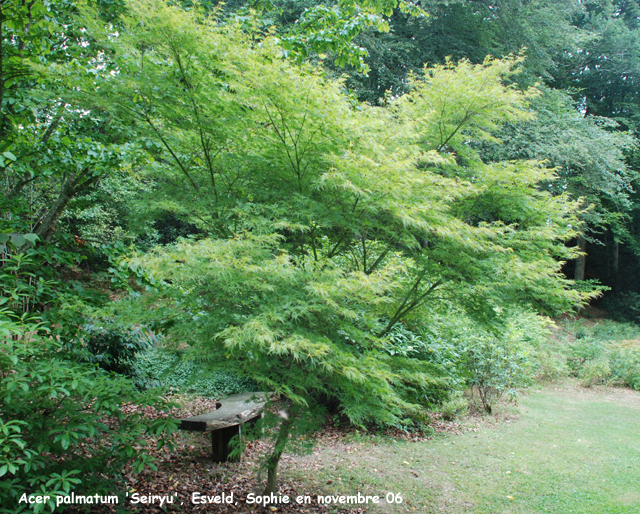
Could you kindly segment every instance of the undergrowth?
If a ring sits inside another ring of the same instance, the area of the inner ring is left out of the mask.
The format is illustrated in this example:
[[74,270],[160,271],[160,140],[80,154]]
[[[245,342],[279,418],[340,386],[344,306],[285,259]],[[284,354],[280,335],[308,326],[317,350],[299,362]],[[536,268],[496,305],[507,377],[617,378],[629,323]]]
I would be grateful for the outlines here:
[[567,365],[570,375],[578,378],[584,386],[603,385],[615,385],[640,390],[640,327],[631,323],[619,323],[606,320],[592,324],[580,319],[580,321],[566,322],[562,325],[568,341],[566,348]]
[[136,357],[133,364],[135,369],[134,381],[139,388],[145,389],[157,387],[163,387],[175,392],[210,398],[221,398],[233,394],[258,390],[256,385],[253,381],[219,369],[214,369],[193,360],[186,359],[184,352],[160,347],[156,347],[140,353]]

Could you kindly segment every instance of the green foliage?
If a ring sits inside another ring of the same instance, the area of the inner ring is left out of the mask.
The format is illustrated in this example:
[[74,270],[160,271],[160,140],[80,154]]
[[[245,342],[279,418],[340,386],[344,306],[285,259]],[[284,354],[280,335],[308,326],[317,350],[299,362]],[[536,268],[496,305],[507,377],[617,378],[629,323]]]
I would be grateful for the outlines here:
[[[112,371],[133,375],[142,386],[157,382],[188,391],[217,396],[243,388],[249,380],[290,400],[290,417],[282,420],[270,475],[288,439],[315,409],[332,403],[354,423],[404,426],[426,406],[440,403],[463,379],[493,395],[514,392],[516,371],[529,373],[525,346],[534,344],[514,324],[500,330],[501,309],[518,303],[557,313],[582,304],[595,292],[576,292],[561,274],[562,261],[577,256],[565,243],[577,235],[576,203],[551,188],[555,173],[537,161],[484,157],[502,125],[531,121],[529,103],[538,92],[511,87],[522,58],[441,61],[405,82],[407,94],[379,108],[361,104],[317,65],[295,65],[283,58],[289,53],[302,57],[329,50],[341,65],[349,62],[362,69],[363,52],[353,42],[369,28],[385,31],[394,8],[411,11],[412,5],[394,1],[310,5],[293,31],[270,29],[254,14],[222,18],[220,9],[196,6],[186,10],[162,1],[100,2],[77,5],[66,1],[24,4],[11,1],[2,3],[2,56],[12,57],[2,69],[2,210],[3,238],[2,298],[16,316],[42,311],[55,338],[37,340],[21,365],[61,383],[72,402],[90,406],[75,416],[81,416],[115,397],[102,372],[78,363],[82,325],[91,360]],[[82,252],[95,243],[103,246],[103,260],[112,263],[114,285],[141,287],[125,306],[118,304],[116,326],[87,324],[85,305],[105,298],[68,277],[68,249]],[[199,359],[181,361],[149,346],[140,329],[123,329],[123,318],[153,322]],[[448,339],[427,328],[438,314],[450,316],[453,308],[494,331],[474,330],[462,339]],[[128,260],[126,270],[115,266],[118,251],[135,237],[148,248],[160,242],[171,246]],[[66,450],[83,438],[97,437],[83,417],[78,435],[54,441]],[[7,441],[16,441],[16,424],[6,426]],[[65,370],[79,384],[70,389],[61,371]],[[57,407],[63,415],[73,417],[64,401]],[[112,407],[99,415],[119,417]],[[111,387],[131,387],[116,378]],[[85,470],[74,462],[66,471]],[[134,424],[131,438],[143,432]],[[58,337],[65,348],[52,347]]]
[[[278,33],[278,41],[286,56],[290,56],[301,62],[307,58],[330,53],[336,65],[342,67],[348,64],[360,72],[365,74],[370,70],[365,60],[369,53],[355,41],[359,35],[367,31],[382,33],[389,32],[389,18],[396,12],[400,12],[407,16],[426,19],[427,13],[415,1],[395,0],[372,1],[366,0],[330,0],[320,3],[305,1],[276,1],[268,0],[255,2],[238,1],[224,6],[221,10],[226,12],[226,19],[241,21],[247,25],[264,29],[268,26],[270,33]],[[256,8],[261,16],[255,18]]]
[[603,359],[607,350],[607,342],[595,340],[589,337],[583,337],[578,339],[571,347],[571,355],[569,361],[569,367],[573,373],[578,374],[583,367],[589,362]]
[[[465,384],[461,350],[456,344],[456,340],[450,331],[447,316],[440,318],[431,317],[426,320],[414,320],[412,331],[403,323],[396,324],[387,335],[387,342],[386,351],[391,355],[398,355],[423,361],[435,367],[446,381],[439,387],[434,386],[425,391],[419,392],[416,396],[416,402],[432,408],[436,408],[448,400],[452,390],[456,391]],[[382,320],[381,325],[385,326],[388,320]]]
[[495,400],[505,396],[515,399],[519,389],[531,385],[534,378],[555,379],[566,375],[563,362],[558,356],[550,341],[550,331],[551,321],[528,310],[512,309],[499,313],[491,326],[483,325],[459,312],[451,310],[422,324],[423,339],[427,340],[425,358],[441,364],[448,372],[450,389],[435,402],[442,410],[449,400],[459,407],[458,396],[463,388],[467,387],[478,393],[483,408],[489,412]]
[[611,376],[617,382],[625,386],[635,390],[640,390],[640,350],[637,348],[633,349],[625,348],[614,348],[609,356],[608,365],[610,369]]
[[463,416],[468,412],[469,403],[467,399],[461,391],[455,391],[451,394],[450,398],[443,402],[439,410],[443,419],[450,421]]
[[46,280],[35,273],[34,259],[25,254],[18,254],[2,260],[2,268],[0,268],[1,299],[3,305],[17,315],[27,314],[36,309],[42,304],[51,303],[55,297],[58,284],[56,281]]
[[[426,389],[439,382],[434,368],[407,357],[391,356],[382,350],[384,343],[372,334],[377,322],[376,309],[383,308],[385,301],[382,292],[393,286],[393,277],[405,269],[398,263],[393,263],[368,276],[361,273],[348,274],[329,263],[323,267],[316,266],[313,261],[301,262],[274,250],[280,238],[248,236],[226,241],[202,241],[196,244],[185,242],[165,251],[146,258],[145,262],[155,275],[171,282],[176,287],[164,289],[161,294],[170,301],[151,314],[173,324],[170,331],[174,338],[206,349],[205,359],[214,362],[226,360],[229,368],[253,379],[265,390],[277,392],[299,404],[312,404],[321,396],[338,399],[343,411],[354,423],[361,424],[373,421],[392,424],[403,418],[404,411],[415,408],[408,396],[414,390]],[[198,273],[193,273],[193,265],[198,266]],[[175,266],[177,260],[184,265]]]
[[558,381],[570,375],[570,371],[567,365],[565,356],[559,351],[552,349],[535,350],[535,378],[540,381],[545,382],[551,382]]
[[561,379],[569,375],[570,371],[567,365],[566,352],[564,346],[559,346],[552,333],[552,329],[555,325],[553,321],[548,318],[542,317],[530,311],[514,309],[510,313],[508,325],[517,331],[519,339],[528,347],[530,352],[529,357],[532,364],[532,371],[536,380],[553,382]]
[[[565,197],[552,197],[537,185],[554,177],[533,162],[483,164],[477,149],[501,123],[527,117],[526,104],[534,92],[523,93],[502,84],[519,60],[487,61],[482,65],[447,65],[429,69],[425,80],[413,80],[413,92],[384,110],[357,105],[315,67],[295,68],[280,59],[279,51],[266,40],[255,48],[235,25],[217,26],[214,21],[160,5],[133,3],[127,25],[133,28],[123,32],[113,59],[123,73],[101,85],[116,115],[129,117],[158,157],[149,171],[161,185],[154,204],[197,226],[204,236],[226,238],[243,231],[283,235],[282,248],[292,254],[334,259],[369,274],[395,251],[413,259],[405,284],[388,313],[391,328],[403,317],[416,314],[437,291],[444,291],[478,311],[484,310],[478,299],[491,297],[494,302],[532,301],[536,307],[564,310],[590,295],[574,293],[562,279],[558,259],[576,256],[562,242],[575,235],[570,219],[575,206]],[[466,283],[465,289],[454,286],[460,280]],[[206,48],[220,48],[213,56]],[[199,61],[188,57],[199,51]],[[223,127],[214,120],[225,118]],[[152,86],[162,81],[163,89]]]
[[599,359],[588,360],[581,368],[578,375],[583,386],[588,387],[600,384],[606,384],[611,375],[611,369],[607,360],[603,358],[597,358]]
[[637,343],[639,333],[637,325],[609,322],[602,322],[592,326],[580,325],[573,327],[573,333],[576,340],[571,344],[568,359],[568,365],[572,374],[580,379],[583,384],[587,387],[598,384],[609,384],[620,385],[637,390],[640,386],[640,350]]
[[15,317],[38,316],[55,337],[61,337],[66,341],[75,341],[80,334],[82,325],[86,323],[85,313],[108,299],[103,292],[83,285],[80,281],[73,279],[61,280],[61,270],[69,271],[81,260],[81,256],[64,250],[55,245],[41,245],[37,242],[35,246],[29,247],[25,253],[19,253],[11,244],[0,261],[0,305],[7,309]]
[[483,337],[471,335],[467,338],[467,345],[464,350],[465,354],[465,367],[468,385],[478,393],[483,408],[487,413],[491,413],[494,402],[505,395],[514,400],[517,396],[517,389],[528,386],[533,382],[533,363],[530,357],[530,348],[522,342],[517,333],[507,332],[499,338],[487,336]]
[[638,178],[637,171],[627,166],[625,156],[634,143],[631,137],[618,131],[618,124],[608,119],[594,116],[585,117],[575,107],[569,95],[558,91],[545,89],[542,95],[531,103],[536,118],[515,124],[508,124],[498,134],[501,144],[488,148],[485,154],[487,158],[510,159],[533,159],[544,160],[549,167],[553,167],[560,178],[550,186],[556,193],[571,191],[574,197],[582,197],[584,210],[581,215],[581,221],[586,227],[584,231],[589,241],[594,240],[592,234],[600,232],[604,227],[612,227],[616,237],[629,239],[625,226],[630,213],[633,184]]
[[[587,244],[586,275],[583,271],[584,257],[575,268],[576,279],[594,278],[612,288],[610,305],[631,320],[635,314],[625,310],[626,298],[616,301],[617,294],[638,293],[637,281],[622,278],[636,273],[639,243],[636,236],[638,217],[636,187],[638,166],[637,143],[640,100],[636,86],[639,74],[640,32],[636,17],[638,0],[577,2],[569,0],[506,0],[499,2],[450,0],[421,2],[420,7],[428,16],[412,16],[397,9],[386,21],[390,30],[382,31],[374,25],[355,36],[351,43],[356,53],[362,55],[369,72],[365,75],[359,72],[363,65],[348,66],[346,85],[357,98],[373,105],[386,104],[409,92],[411,73],[422,75],[425,64],[457,63],[466,60],[478,65],[488,56],[503,57],[524,51],[527,57],[518,76],[509,77],[521,88],[540,83],[545,94],[532,105],[538,117],[495,134],[506,143],[498,151],[499,159],[530,158],[543,160],[561,176],[550,189],[556,192],[568,192],[573,199],[582,198],[583,205],[579,228],[585,237],[578,241],[584,251]],[[331,44],[341,30],[331,31],[348,23],[346,13],[336,1],[319,6],[317,16],[322,22],[322,12],[327,11],[326,24],[319,23],[309,36],[298,34],[297,44],[304,47],[304,40],[323,40],[330,55],[338,58],[338,52],[331,53]],[[279,8],[275,30],[282,36],[297,30],[308,3],[268,2]],[[345,71],[324,59],[323,64],[337,76]],[[495,159],[495,145],[488,145],[487,160]],[[568,277],[575,270],[570,261],[564,270]],[[269,9],[261,19],[274,20],[273,11]],[[354,24],[364,29],[367,24],[354,20]]]
[[[564,243],[576,235],[575,203],[540,186],[554,180],[554,173],[536,161],[483,161],[481,150],[503,123],[529,119],[528,103],[538,92],[505,85],[514,77],[522,58],[432,66],[411,81],[411,91],[382,109],[360,104],[314,65],[295,66],[283,59],[280,41],[251,29],[252,18],[219,24],[215,15],[196,9],[186,12],[161,2],[132,0],[115,39],[111,28],[96,22],[90,32],[109,52],[110,64],[120,73],[99,78],[101,105],[119,119],[127,119],[154,159],[144,169],[158,188],[145,198],[150,213],[168,213],[197,227],[199,240],[190,239],[123,261],[117,273],[146,270],[157,288],[114,308],[122,318],[154,322],[205,362],[224,363],[229,372],[253,379],[262,389],[278,393],[291,401],[291,416],[282,421],[276,448],[280,453],[296,423],[317,405],[334,403],[355,424],[403,425],[426,405],[442,402],[449,382],[460,380],[443,365],[457,355],[443,344],[438,350],[422,329],[434,313],[457,306],[489,327],[500,317],[500,308],[522,303],[555,313],[577,306],[596,293],[576,292],[561,274],[561,261],[577,254]],[[513,392],[516,366],[526,367],[515,334],[503,348],[485,337],[477,356],[492,364],[483,372],[492,379],[490,391]],[[413,336],[398,327],[410,323]]]
[[[90,96],[95,87],[95,77],[103,73],[108,76],[112,70],[99,64],[100,49],[87,32],[76,3],[72,0],[35,1],[26,3],[16,0],[7,0],[0,5],[0,142],[0,172],[3,193],[0,197],[0,232],[30,232],[36,234],[42,243],[51,241],[57,234],[60,218],[64,216],[75,199],[90,192],[99,181],[119,172],[127,171],[140,156],[137,145],[127,142],[127,128],[110,119],[92,105]],[[104,23],[112,23],[124,6],[122,1],[94,1],[97,17]],[[28,240],[15,248],[19,253],[25,251],[34,241]],[[66,226],[63,237],[75,232],[73,228]]]
[[138,201],[141,195],[153,189],[153,182],[144,179],[128,165],[112,171],[101,179],[93,188],[78,194],[70,201],[66,210],[59,220],[58,230],[74,234],[75,252],[82,252],[95,261],[96,255],[107,253],[103,248],[119,243],[130,244],[134,241],[162,241],[162,233],[158,239],[154,229],[155,223],[149,221],[138,211],[144,208]]
[[[581,255],[569,242],[588,232],[594,242],[605,229],[616,245],[636,241],[628,222],[634,211],[633,140],[619,132],[637,119],[637,10],[628,3],[523,2],[412,2],[385,0],[309,2],[233,1],[231,6],[150,0],[80,2],[7,0],[0,3],[0,176],[3,192],[0,202],[0,304],[12,318],[4,321],[2,435],[8,454],[0,470],[31,492],[41,487],[69,491],[94,479],[93,468],[114,475],[131,458],[139,470],[148,458],[137,449],[144,432],[141,419],[124,413],[116,400],[138,399],[130,382],[97,368],[132,376],[141,389],[161,383],[176,390],[218,397],[248,388],[275,391],[288,401],[268,462],[268,490],[275,488],[275,469],[291,434],[300,439],[317,412],[330,404],[355,424],[406,426],[428,406],[442,405],[444,416],[454,416],[461,402],[451,391],[465,384],[479,391],[485,411],[502,395],[511,396],[534,375],[556,377],[563,365],[543,342],[547,331],[538,316],[509,311],[518,308],[557,314],[578,307],[599,294],[598,286],[577,288],[563,276],[563,264]],[[638,385],[637,353],[587,335],[572,345],[570,367],[587,385],[607,380]],[[88,322],[91,308],[107,300],[77,276],[110,268],[114,287],[137,290],[127,301],[110,306],[113,322]],[[328,51],[337,65],[373,71],[367,98],[384,97],[383,107],[363,104],[346,91],[353,79],[332,80],[320,65]],[[523,87],[541,78],[560,87],[581,86],[576,106],[561,92]],[[167,332],[184,354],[150,346],[155,338],[142,326]],[[125,248],[135,240],[150,253],[124,258]],[[80,441],[88,443],[94,460],[82,462]],[[43,327],[25,327],[34,312],[42,315]],[[289,24],[277,27],[268,17],[275,13]],[[89,255],[82,272],[73,266]]]
[[[43,325],[10,318],[7,311],[1,311],[0,334],[3,340],[0,356],[0,437],[4,449],[0,469],[3,479],[0,491],[4,512],[13,512],[10,508],[22,494],[68,495],[78,489],[112,494],[125,464],[130,464],[137,473],[148,466],[156,469],[146,450],[150,436],[156,438],[159,446],[170,443],[168,437],[176,427],[176,422],[168,418],[160,418],[153,421],[143,418],[138,409],[122,410],[125,404],[132,402],[139,406],[152,405],[160,409],[168,407],[163,400],[151,393],[140,396],[126,380],[70,359],[56,339],[35,335]],[[33,504],[34,511],[55,510],[55,503]]]
[[163,348],[153,348],[138,354],[132,364],[135,371],[134,381],[138,387],[147,388],[162,387],[177,393],[184,393],[204,397],[219,399],[236,393],[256,391],[258,386],[251,380],[241,378],[217,366],[203,363],[193,359],[188,359],[184,352],[175,351]]
[[441,347],[448,347],[449,360],[445,366],[457,375],[458,380],[453,382],[454,387],[448,398],[443,399],[441,408],[450,411],[461,406],[460,389],[465,386],[477,393],[482,407],[486,412],[491,413],[494,402],[504,396],[514,399],[518,396],[518,389],[530,386],[538,368],[538,355],[547,345],[549,321],[531,312],[515,309],[502,313],[499,319],[501,324],[494,324],[492,332],[460,313],[456,316],[450,312],[427,325],[425,329],[438,344],[434,345],[435,353],[442,352]]
[[111,320],[96,320],[92,323],[85,324],[82,328],[82,338],[85,347],[89,354],[87,361],[96,364],[104,370],[132,377],[135,372],[135,365],[134,361],[138,353],[143,352],[151,348],[157,340],[156,336],[150,331],[144,327],[125,327]]

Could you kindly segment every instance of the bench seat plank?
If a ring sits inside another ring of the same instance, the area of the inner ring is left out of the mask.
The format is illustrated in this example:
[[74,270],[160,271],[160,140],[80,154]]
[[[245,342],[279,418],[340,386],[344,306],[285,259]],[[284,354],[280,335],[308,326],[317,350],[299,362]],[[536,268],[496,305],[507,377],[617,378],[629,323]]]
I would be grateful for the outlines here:
[[221,406],[215,411],[208,413],[183,419],[181,419],[180,429],[190,431],[209,432],[242,424],[257,417],[263,409],[267,399],[267,395],[262,392],[248,392],[229,396],[220,401]]

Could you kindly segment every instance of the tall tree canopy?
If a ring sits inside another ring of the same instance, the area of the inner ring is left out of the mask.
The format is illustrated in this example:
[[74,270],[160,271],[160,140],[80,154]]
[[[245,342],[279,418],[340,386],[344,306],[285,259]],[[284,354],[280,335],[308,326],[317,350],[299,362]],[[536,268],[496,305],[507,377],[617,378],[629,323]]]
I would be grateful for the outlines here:
[[92,29],[117,73],[99,76],[95,93],[101,108],[131,126],[153,159],[144,170],[157,186],[145,201],[151,212],[169,211],[199,228],[201,241],[184,241],[128,261],[131,268],[145,267],[162,285],[155,293],[133,301],[130,311],[156,321],[207,359],[224,363],[292,401],[291,420],[320,401],[333,400],[353,422],[398,423],[440,378],[426,363],[388,353],[389,336],[400,323],[428,317],[454,303],[480,320],[489,321],[514,302],[557,313],[581,304],[587,297],[575,291],[559,271],[563,261],[576,255],[564,242],[575,236],[577,206],[564,194],[553,194],[539,185],[555,181],[555,173],[534,160],[482,160],[481,148],[503,124],[531,118],[527,105],[539,92],[507,86],[522,58],[488,59],[477,65],[464,61],[428,67],[411,79],[410,92],[383,108],[360,103],[315,64],[295,65],[284,59],[277,37],[255,38],[247,23],[223,23],[213,14],[167,6],[163,1],[132,0],[116,35],[108,24],[96,23]]

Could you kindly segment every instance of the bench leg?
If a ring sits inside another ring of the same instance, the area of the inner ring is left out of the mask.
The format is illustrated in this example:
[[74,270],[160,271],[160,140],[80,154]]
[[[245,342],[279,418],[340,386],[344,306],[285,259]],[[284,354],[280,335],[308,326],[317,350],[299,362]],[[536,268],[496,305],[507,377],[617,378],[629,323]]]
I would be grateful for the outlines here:
[[214,462],[225,462],[229,461],[236,462],[240,460],[240,455],[234,459],[229,459],[229,455],[231,451],[229,444],[231,440],[234,436],[241,436],[241,425],[237,425],[216,430],[211,432],[212,448],[212,458]]

